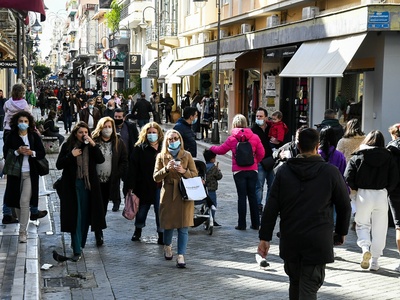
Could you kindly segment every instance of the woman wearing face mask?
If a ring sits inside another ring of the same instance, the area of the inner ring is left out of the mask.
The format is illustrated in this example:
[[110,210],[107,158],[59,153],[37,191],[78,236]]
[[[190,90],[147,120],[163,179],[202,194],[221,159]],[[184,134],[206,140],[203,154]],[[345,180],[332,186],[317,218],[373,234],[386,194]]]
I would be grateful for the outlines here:
[[69,91],[66,91],[61,103],[62,107],[63,116],[64,122],[64,127],[67,134],[71,131],[73,116],[76,113],[73,99],[71,96]]
[[[93,131],[92,136],[93,140],[97,143],[105,159],[104,163],[98,164],[96,165],[96,169],[100,182],[100,186],[103,202],[104,216],[106,215],[109,199],[113,202],[115,206],[119,206],[121,201],[120,190],[120,181],[127,171],[128,161],[128,155],[125,145],[116,133],[116,130],[114,120],[108,117],[100,119],[95,130]],[[95,231],[96,242],[97,246],[101,246],[103,243],[103,234],[102,230]]]
[[106,110],[106,106],[105,106],[101,97],[102,96],[97,96],[95,100],[95,102],[94,106],[98,109],[99,109],[101,116],[102,117],[104,117],[104,111]]
[[198,174],[195,164],[190,152],[184,150],[182,138],[178,131],[171,129],[165,135],[161,151],[157,156],[153,177],[156,182],[162,182],[160,201],[160,224],[164,231],[164,256],[167,261],[173,259],[172,245],[173,229],[178,229],[177,254],[176,266],[184,269],[186,265],[184,257],[186,251],[188,240],[188,227],[193,225],[194,205],[193,201],[183,201],[179,188],[179,182],[181,177],[190,178],[197,176]]
[[135,219],[135,230],[131,240],[134,241],[140,241],[142,232],[142,228],[146,226],[146,220],[149,209],[153,204],[155,214],[158,236],[158,244],[163,245],[163,231],[160,226],[159,217],[159,209],[161,184],[154,181],[153,174],[155,163],[155,159],[157,155],[161,151],[161,147],[164,135],[160,126],[155,122],[151,122],[143,126],[140,133],[132,153],[132,158],[130,162],[129,173],[127,184],[129,189],[132,189],[133,193],[138,196],[140,200],[139,209]]
[[96,170],[96,164],[102,164],[105,160],[99,146],[93,140],[90,136],[89,127],[85,122],[80,121],[76,124],[66,142],[62,146],[56,164],[57,169],[63,170],[61,180],[60,187],[57,191],[59,195],[61,207],[60,206],[61,232],[71,232],[71,242],[74,255],[73,260],[80,260],[82,249],[86,244],[88,231],[90,225],[92,231],[98,231],[106,228],[106,224],[99,179]]
[[4,196],[4,202],[7,206],[16,208],[17,216],[20,224],[19,233],[19,243],[27,243],[27,229],[29,217],[30,206],[38,207],[39,189],[39,176],[36,170],[35,160],[45,158],[45,150],[40,137],[35,131],[35,126],[33,118],[31,114],[25,111],[20,111],[13,116],[10,121],[11,129],[10,133],[5,143],[3,151],[6,155],[11,149],[13,153],[22,163],[20,176],[16,176],[8,175],[6,188]]

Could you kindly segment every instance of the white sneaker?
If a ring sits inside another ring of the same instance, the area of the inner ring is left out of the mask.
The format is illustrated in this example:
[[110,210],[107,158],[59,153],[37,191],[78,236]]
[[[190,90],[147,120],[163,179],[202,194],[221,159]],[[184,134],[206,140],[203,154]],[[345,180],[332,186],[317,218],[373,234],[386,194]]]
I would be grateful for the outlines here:
[[374,260],[371,262],[370,271],[378,271],[380,267],[377,260]]
[[394,267],[394,271],[400,272],[400,263],[395,269]]
[[370,263],[369,262],[371,258],[371,253],[369,251],[365,251],[363,254],[361,263],[360,264],[361,268],[366,269],[368,269],[370,267]]
[[19,243],[27,243],[27,233],[25,232],[20,232],[19,235]]
[[166,260],[172,260],[173,256],[172,250],[172,246],[170,245],[164,245],[164,256]]

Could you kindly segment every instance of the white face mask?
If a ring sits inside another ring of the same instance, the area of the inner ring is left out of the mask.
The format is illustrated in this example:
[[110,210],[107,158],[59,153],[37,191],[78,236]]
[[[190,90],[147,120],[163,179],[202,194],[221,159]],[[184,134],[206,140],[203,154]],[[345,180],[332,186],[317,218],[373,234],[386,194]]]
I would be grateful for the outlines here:
[[103,128],[102,131],[102,136],[103,136],[107,138],[109,138],[112,134],[113,131],[112,128]]
[[264,120],[262,119],[256,119],[255,122],[257,125],[262,126],[264,125]]

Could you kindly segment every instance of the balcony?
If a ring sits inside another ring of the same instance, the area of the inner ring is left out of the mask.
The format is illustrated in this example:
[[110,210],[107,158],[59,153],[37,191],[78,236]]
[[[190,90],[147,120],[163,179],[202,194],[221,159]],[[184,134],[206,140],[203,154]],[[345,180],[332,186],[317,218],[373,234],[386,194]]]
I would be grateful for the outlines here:
[[100,8],[100,7],[97,3],[94,8],[94,15],[92,17],[93,20],[97,20],[102,18],[104,15],[106,13],[112,9],[108,8]]
[[[153,1],[131,1],[131,3],[123,8],[122,12],[121,13],[121,20],[120,25],[126,26],[131,28],[133,27],[137,27],[138,25],[142,20],[143,15],[143,11],[146,7],[150,6],[153,7]],[[154,20],[154,11],[152,10],[146,10],[145,15],[145,19],[146,21],[150,21]]]
[[[130,39],[128,35],[121,34],[121,36],[116,38],[114,34],[110,34],[109,37],[109,48],[124,46],[126,46],[125,45],[129,47],[130,41]],[[122,30],[121,33],[123,32]]]

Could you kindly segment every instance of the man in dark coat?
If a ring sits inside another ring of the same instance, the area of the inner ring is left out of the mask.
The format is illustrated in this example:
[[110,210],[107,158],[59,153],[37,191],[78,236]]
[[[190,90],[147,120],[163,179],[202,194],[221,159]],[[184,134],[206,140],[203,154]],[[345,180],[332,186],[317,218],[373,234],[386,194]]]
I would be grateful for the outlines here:
[[150,102],[145,99],[146,95],[143,93],[141,93],[141,96],[135,104],[132,109],[132,114],[134,114],[137,120],[138,124],[140,128],[146,124],[150,121],[150,112],[154,111]]
[[[270,146],[269,138],[268,136],[270,127],[267,122],[268,120],[268,113],[266,109],[259,107],[256,112],[256,119],[251,129],[254,134],[258,135],[261,141],[265,151],[264,160],[270,159],[272,162],[272,150]],[[265,203],[267,200],[274,178],[273,164],[271,164],[271,167],[267,169],[264,168],[261,161],[258,165],[258,180],[256,186],[256,191],[259,213],[262,214],[263,208],[262,199],[263,197],[264,185],[266,181],[268,188]]]
[[186,107],[183,112],[183,116],[177,122],[173,129],[177,130],[181,134],[183,141],[184,145],[184,149],[190,152],[194,159],[197,155],[197,144],[195,138],[195,134],[192,129],[191,126],[197,122],[197,108],[193,107]]
[[94,101],[95,100],[91,99],[87,102],[87,107],[83,108],[79,113],[80,120],[85,122],[89,127],[91,132],[92,131],[96,128],[98,122],[101,117],[101,114],[98,108],[94,107]]
[[320,123],[322,124],[316,125],[319,131],[325,127],[332,127],[335,133],[336,139],[336,141],[338,141],[342,138],[344,134],[344,130],[342,125],[340,124],[338,119],[336,119],[336,114],[334,110],[332,109],[327,109],[324,114],[324,120]]
[[[351,209],[347,187],[341,174],[336,167],[324,161],[318,154],[319,134],[315,129],[307,128],[299,132],[298,146],[300,153],[297,157],[288,159],[286,163],[281,166],[276,175],[268,201],[263,214],[259,234],[260,242],[258,248],[258,253],[265,258],[270,248],[270,243],[277,218],[280,216],[280,256],[284,261],[284,268],[290,279],[289,299],[316,299],[318,290],[323,283],[325,275],[325,265],[334,261],[333,250],[333,245],[342,245],[348,232]],[[333,206],[335,206],[337,214],[336,224],[334,227],[333,216]],[[336,229],[332,236],[332,228]]]

